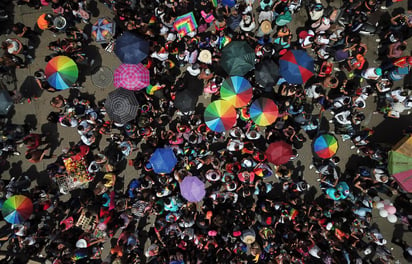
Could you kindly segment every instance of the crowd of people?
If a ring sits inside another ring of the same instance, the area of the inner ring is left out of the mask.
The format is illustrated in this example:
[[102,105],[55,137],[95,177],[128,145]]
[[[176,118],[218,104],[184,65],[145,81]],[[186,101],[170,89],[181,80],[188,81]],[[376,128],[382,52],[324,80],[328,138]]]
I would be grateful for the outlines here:
[[[48,121],[78,132],[79,142],[56,154],[51,151],[50,134],[36,134],[27,127],[13,124],[8,118],[2,118],[1,169],[9,157],[20,155],[19,148],[25,148],[24,159],[34,164],[48,159],[47,173],[52,184],[29,187],[33,179],[23,175],[0,181],[0,191],[4,199],[22,193],[33,201],[34,214],[22,224],[6,225],[1,229],[0,241],[8,241],[7,263],[22,263],[29,258],[47,263],[155,263],[393,263],[394,259],[385,239],[372,219],[372,209],[380,197],[392,197],[399,222],[412,232],[411,198],[388,173],[388,147],[369,140],[374,131],[364,125],[366,104],[373,96],[377,114],[390,118],[398,118],[412,109],[411,81],[397,88],[398,81],[408,78],[412,62],[406,43],[412,34],[412,12],[396,12],[386,21],[380,21],[371,33],[377,40],[378,49],[368,47],[362,34],[365,24],[375,22],[378,9],[387,9],[395,1],[350,0],[337,7],[317,1],[276,0],[216,1],[129,1],[103,1],[113,12],[117,27],[115,38],[128,31],[141,35],[150,43],[150,53],[143,62],[150,72],[150,84],[159,88],[154,92],[144,90],[135,93],[140,105],[136,119],[124,124],[111,121],[106,112],[105,101],[92,102],[77,90],[82,83],[76,83],[70,98],[65,98],[48,83],[43,70],[36,71],[35,78],[40,88],[56,94],[50,102]],[[277,63],[280,56],[293,49],[306,50],[315,60],[315,75],[304,84],[291,84],[281,77],[275,86],[263,86],[256,81],[253,70],[244,76],[253,85],[253,98],[267,97],[276,101],[280,115],[274,123],[266,127],[257,126],[250,117],[247,107],[239,109],[236,124],[226,132],[216,133],[206,125],[203,118],[204,107],[199,104],[191,111],[181,110],[175,106],[176,95],[188,89],[197,97],[202,96],[211,101],[220,99],[220,87],[228,75],[220,65],[222,50],[234,40],[245,41],[256,51],[256,61],[272,60]],[[93,59],[87,57],[86,48],[92,44],[90,36],[80,29],[80,23],[87,24],[95,11],[88,1],[40,0],[22,0],[16,4],[37,8],[51,6],[54,14],[45,14],[44,19],[57,39],[47,45],[52,53],[44,60],[60,55],[70,56],[78,65],[93,66]],[[358,168],[342,170],[339,157],[324,159],[315,156],[309,169],[315,169],[320,187],[309,186],[297,151],[321,133],[331,133],[352,145],[364,162]],[[8,74],[31,63],[40,31],[37,24],[32,28],[19,22],[10,29],[17,37],[8,39],[1,44],[4,52],[0,60],[2,74]],[[62,196],[74,191],[61,186],[59,180],[67,175],[65,160],[74,157],[85,162],[89,182],[63,202]],[[172,148],[177,158],[177,163],[172,173],[156,174],[149,160],[155,149],[166,146]],[[190,203],[181,196],[179,185],[186,176],[196,176],[206,183],[206,195],[201,203]],[[284,140],[296,150],[288,163],[275,166],[268,161],[265,152],[269,143]],[[199,26],[181,39],[172,27],[176,17],[192,11]],[[412,248],[403,239],[395,238],[391,241],[403,248],[406,261],[412,261]],[[324,131],[320,121],[326,112],[331,113],[334,131]],[[132,165],[137,171],[131,182],[124,182],[123,170]],[[307,10],[308,20],[294,33],[296,17]],[[52,22],[56,16],[64,16],[67,26],[57,29]],[[111,241],[109,257],[102,258],[105,242]]]

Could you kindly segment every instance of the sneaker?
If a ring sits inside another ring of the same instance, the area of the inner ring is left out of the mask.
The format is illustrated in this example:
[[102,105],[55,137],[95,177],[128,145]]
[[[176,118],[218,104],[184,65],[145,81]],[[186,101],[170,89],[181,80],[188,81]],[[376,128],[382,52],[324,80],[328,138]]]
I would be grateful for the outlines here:
[[350,149],[355,149],[357,147],[353,145],[353,146],[350,147]]
[[314,167],[313,163],[312,165],[311,163],[309,166],[309,169],[313,169]]
[[18,156],[22,153],[19,153],[21,152],[15,151],[14,150],[13,155]]
[[383,10],[387,10],[389,8],[385,6],[381,6],[380,9]]

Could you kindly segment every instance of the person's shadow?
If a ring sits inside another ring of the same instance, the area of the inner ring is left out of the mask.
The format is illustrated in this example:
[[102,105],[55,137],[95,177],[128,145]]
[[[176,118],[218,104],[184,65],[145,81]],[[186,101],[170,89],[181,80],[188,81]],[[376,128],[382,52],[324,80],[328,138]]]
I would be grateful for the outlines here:
[[50,147],[50,155],[54,154],[53,153],[61,143],[63,139],[59,137],[59,135],[56,123],[48,122],[50,123],[43,124],[41,128],[41,132],[46,135],[46,140],[48,143]]
[[17,162],[14,162],[12,163],[10,168],[9,171],[10,177],[13,177],[15,175],[22,175],[23,171],[22,170],[22,162],[21,160]]

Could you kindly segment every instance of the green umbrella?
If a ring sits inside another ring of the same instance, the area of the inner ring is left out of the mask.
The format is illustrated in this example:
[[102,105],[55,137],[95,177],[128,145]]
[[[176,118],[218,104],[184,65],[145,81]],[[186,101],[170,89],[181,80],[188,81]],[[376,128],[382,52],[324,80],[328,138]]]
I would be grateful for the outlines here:
[[240,76],[244,76],[248,72],[254,68],[255,64],[255,53],[253,49],[249,45],[246,41],[231,41],[222,51],[222,55],[220,63],[222,67],[229,75],[233,76],[235,75]]

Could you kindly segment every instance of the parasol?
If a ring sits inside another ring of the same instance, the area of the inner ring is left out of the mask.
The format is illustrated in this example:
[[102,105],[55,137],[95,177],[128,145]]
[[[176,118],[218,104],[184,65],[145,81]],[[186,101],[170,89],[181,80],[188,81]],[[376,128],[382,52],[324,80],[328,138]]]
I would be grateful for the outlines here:
[[292,147],[293,146],[284,141],[277,141],[272,143],[271,143],[268,147],[265,153],[266,157],[267,155],[267,160],[275,165],[281,165],[287,163],[293,155]]
[[68,88],[72,86],[77,80],[78,76],[78,68],[75,62],[70,58],[66,56],[56,56],[50,60],[46,66],[45,70],[45,74],[48,82],[51,86],[59,90],[63,90]]
[[5,220],[9,223],[14,224],[19,224],[23,222],[28,219],[31,215],[33,211],[33,205],[31,200],[27,197],[23,195],[14,195],[7,199],[4,203],[2,208],[2,212],[4,219]]
[[322,134],[317,137],[314,141],[313,145],[313,149],[315,153],[319,158],[326,159],[330,158],[335,155],[338,149],[338,144],[337,140],[333,135],[329,134]]
[[412,193],[412,135],[406,136],[393,147],[391,151],[389,151],[388,164],[388,169],[389,173],[393,176],[401,187],[407,192]]
[[266,126],[270,125],[275,122],[278,116],[278,108],[274,101],[268,98],[261,97],[253,102],[250,107],[249,113],[251,118],[257,125],[262,126]]
[[113,83],[116,88],[122,87],[129,90],[137,91],[145,88],[150,85],[150,72],[143,64],[139,63],[140,64],[121,64],[114,72],[114,81]]
[[149,50],[149,43],[141,37],[130,32],[126,30],[121,36],[116,39],[114,51],[115,53],[123,63],[130,64],[138,64],[148,56]]
[[139,109],[139,105],[136,97],[133,91],[128,90],[123,88],[119,88],[111,92],[110,92],[106,100],[105,105],[106,111],[112,121],[119,123],[124,124],[134,119],[137,114]]
[[229,129],[235,125],[236,121],[236,111],[234,107],[230,103],[223,100],[216,100],[208,105],[204,113],[204,119],[208,127],[212,130],[216,132],[223,132]]
[[290,50],[283,55],[279,60],[280,68],[280,74],[287,82],[295,84],[302,84],[304,83],[313,76],[314,68],[314,62],[312,58],[305,51],[301,50]]
[[255,53],[253,49],[249,45],[246,41],[232,41],[227,45],[223,48],[220,63],[223,69],[230,75],[235,75],[242,76],[244,75],[254,68],[255,62]]
[[201,201],[204,197],[206,193],[205,189],[205,185],[198,177],[192,176],[186,176],[180,184],[180,190],[181,194],[184,198],[190,202],[197,202]]
[[251,85],[249,81],[242,77],[238,76],[232,76],[224,81],[221,86],[220,93],[222,99],[231,103],[235,108],[239,108],[245,106],[249,103],[252,98],[253,94],[253,90]]
[[115,23],[110,20],[111,19],[105,18],[99,18],[98,20],[92,27],[91,35],[94,40],[99,43],[107,43],[114,36],[115,32]]
[[177,159],[175,155],[173,150],[169,147],[164,147],[166,148],[157,148],[150,158],[149,161],[155,173],[159,174],[172,172],[177,162]]

